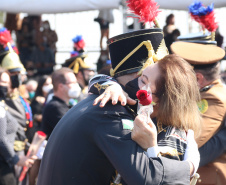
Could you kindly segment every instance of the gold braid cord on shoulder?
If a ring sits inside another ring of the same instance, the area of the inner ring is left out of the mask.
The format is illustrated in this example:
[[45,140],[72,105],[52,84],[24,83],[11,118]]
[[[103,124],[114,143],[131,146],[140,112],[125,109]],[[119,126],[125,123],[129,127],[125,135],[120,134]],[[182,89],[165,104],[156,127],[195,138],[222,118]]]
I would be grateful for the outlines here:
[[83,61],[81,57],[79,57],[75,59],[69,66],[70,69],[71,67],[71,70],[73,66],[73,69],[73,70],[75,74],[77,74],[79,70],[80,65],[82,68]]

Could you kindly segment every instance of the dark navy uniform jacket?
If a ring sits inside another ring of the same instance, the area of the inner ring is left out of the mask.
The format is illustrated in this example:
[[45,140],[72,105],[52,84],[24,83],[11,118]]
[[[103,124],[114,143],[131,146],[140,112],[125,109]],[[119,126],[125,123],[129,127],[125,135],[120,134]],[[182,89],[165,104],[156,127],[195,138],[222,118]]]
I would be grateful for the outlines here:
[[41,164],[38,179],[38,185],[109,185],[111,181],[116,169],[121,175],[126,184],[133,185],[137,185],[178,184],[189,184],[190,176],[190,170],[188,162],[178,161],[165,158],[148,158],[144,153],[143,149],[134,142],[131,138],[131,130],[123,128],[122,120],[133,120],[134,118],[130,112],[125,107],[118,105],[113,106],[110,102],[103,108],[92,105],[96,95],[90,95],[88,98],[82,101],[67,112],[65,116],[61,119],[53,131],[48,141]]

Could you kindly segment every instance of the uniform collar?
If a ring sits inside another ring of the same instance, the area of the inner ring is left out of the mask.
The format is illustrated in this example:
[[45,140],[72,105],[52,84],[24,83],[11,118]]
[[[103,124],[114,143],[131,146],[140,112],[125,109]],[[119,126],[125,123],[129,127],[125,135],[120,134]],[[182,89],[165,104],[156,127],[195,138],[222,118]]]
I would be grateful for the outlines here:
[[200,92],[205,92],[212,88],[214,86],[221,83],[221,81],[222,80],[218,79],[214,81],[210,84],[200,89]]

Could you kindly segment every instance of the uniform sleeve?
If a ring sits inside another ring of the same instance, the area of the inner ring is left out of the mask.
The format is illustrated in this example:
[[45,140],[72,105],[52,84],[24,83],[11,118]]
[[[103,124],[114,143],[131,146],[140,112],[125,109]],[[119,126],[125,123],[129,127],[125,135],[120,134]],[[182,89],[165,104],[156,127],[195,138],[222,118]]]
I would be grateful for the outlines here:
[[[96,130],[95,137],[96,142],[99,148],[105,155],[109,160],[114,167],[120,174],[125,182],[130,185],[147,184],[189,184],[190,176],[190,168],[188,162],[181,162],[165,158],[148,158],[144,153],[143,149],[136,144],[131,138],[131,131],[129,130],[123,129],[122,121],[118,120],[117,121],[111,117],[111,121],[108,122],[104,125],[99,126]],[[125,128],[127,127],[125,124]]]
[[6,112],[4,108],[2,107],[0,107],[0,156],[2,156],[9,165],[10,166],[12,167],[13,166],[19,161],[19,157],[15,154],[13,147],[12,142],[9,142],[7,136],[6,131],[7,133],[7,123]]
[[223,118],[224,118],[225,110],[223,103],[215,98],[211,99],[207,99],[208,105],[207,103],[208,108],[207,111],[202,114],[203,121],[202,122],[202,131],[200,136],[198,137],[197,142],[199,148],[201,147],[211,138],[219,131],[222,124]]
[[103,93],[107,87],[115,83],[117,83],[116,79],[115,79],[111,77],[106,75],[100,74],[101,75],[97,75],[92,78],[89,83],[89,90],[88,88],[89,93],[91,93],[99,95]]
[[225,152],[226,152],[226,127],[222,129],[215,135],[206,143],[200,148],[199,147],[200,156],[202,156],[200,159],[200,167],[205,165],[213,161],[220,156]]

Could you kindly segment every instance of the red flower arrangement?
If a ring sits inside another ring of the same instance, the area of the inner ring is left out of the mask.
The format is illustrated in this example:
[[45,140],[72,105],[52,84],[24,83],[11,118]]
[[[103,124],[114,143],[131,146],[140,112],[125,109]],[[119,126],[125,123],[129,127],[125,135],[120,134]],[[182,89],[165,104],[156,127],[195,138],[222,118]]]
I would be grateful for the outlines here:
[[152,102],[152,95],[151,94],[147,94],[149,93],[145,90],[141,90],[137,91],[136,95],[138,99],[140,104],[144,106],[146,105],[150,105]]

